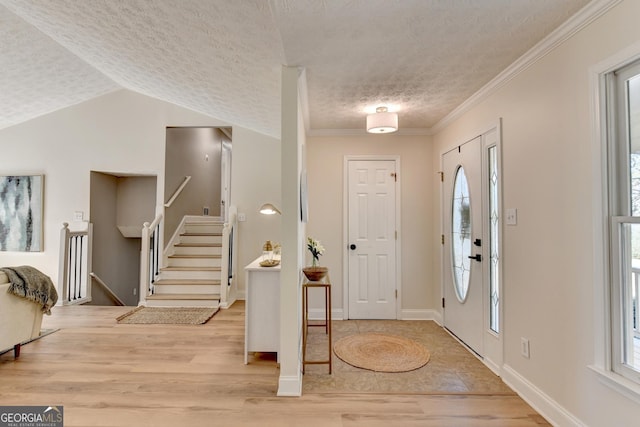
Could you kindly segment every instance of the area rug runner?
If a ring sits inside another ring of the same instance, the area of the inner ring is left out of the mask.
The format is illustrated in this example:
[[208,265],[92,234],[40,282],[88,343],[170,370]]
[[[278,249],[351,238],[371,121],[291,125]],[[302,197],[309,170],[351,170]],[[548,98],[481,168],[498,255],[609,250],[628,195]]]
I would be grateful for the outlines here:
[[424,346],[412,340],[402,337],[376,333],[363,333],[345,337],[337,341],[334,345],[334,353],[342,360],[352,366],[377,372],[405,372],[417,369],[425,365],[430,360],[430,353]]
[[141,306],[117,318],[117,322],[121,324],[175,324],[196,325],[206,323],[218,310],[218,308],[206,307],[143,307]]

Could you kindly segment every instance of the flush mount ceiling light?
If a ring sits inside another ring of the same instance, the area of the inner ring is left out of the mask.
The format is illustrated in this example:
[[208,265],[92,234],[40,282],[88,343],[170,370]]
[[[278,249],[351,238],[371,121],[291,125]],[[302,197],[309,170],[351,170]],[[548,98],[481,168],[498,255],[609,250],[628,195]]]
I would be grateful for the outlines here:
[[366,122],[366,126],[367,132],[379,134],[382,133],[391,133],[398,130],[398,117],[397,113],[388,112],[388,108],[383,106],[376,109],[376,113],[367,115]]

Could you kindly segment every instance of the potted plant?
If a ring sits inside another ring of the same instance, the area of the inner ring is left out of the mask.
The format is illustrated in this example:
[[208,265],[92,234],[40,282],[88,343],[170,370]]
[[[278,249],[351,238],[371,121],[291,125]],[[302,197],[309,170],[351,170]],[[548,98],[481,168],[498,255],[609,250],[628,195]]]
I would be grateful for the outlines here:
[[309,281],[319,281],[327,274],[328,270],[326,267],[322,267],[318,265],[319,257],[323,254],[325,249],[319,241],[311,237],[307,237],[307,247],[310,252],[312,256],[312,266],[303,268],[303,272]]

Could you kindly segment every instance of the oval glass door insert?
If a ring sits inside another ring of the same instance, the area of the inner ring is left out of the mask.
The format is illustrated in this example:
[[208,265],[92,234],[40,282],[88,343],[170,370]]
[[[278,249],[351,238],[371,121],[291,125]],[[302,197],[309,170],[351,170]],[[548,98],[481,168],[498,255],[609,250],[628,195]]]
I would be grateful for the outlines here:
[[471,235],[471,206],[468,182],[463,167],[459,166],[456,172],[454,183],[452,202],[452,233],[451,237],[452,245],[452,257],[453,283],[456,295],[460,302],[463,304],[467,297],[469,286],[471,261],[470,257],[472,248]]

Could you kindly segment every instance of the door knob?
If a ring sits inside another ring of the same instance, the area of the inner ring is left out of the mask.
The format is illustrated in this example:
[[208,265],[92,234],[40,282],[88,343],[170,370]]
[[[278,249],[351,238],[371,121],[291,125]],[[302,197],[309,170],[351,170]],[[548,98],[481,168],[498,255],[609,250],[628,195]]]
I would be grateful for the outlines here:
[[469,259],[473,259],[479,262],[481,262],[482,258],[481,254],[477,254],[473,256],[468,256]]
[[349,248],[352,250],[355,250],[356,249],[356,245],[354,244],[350,244]]

